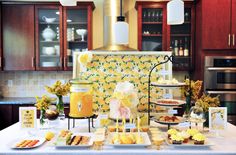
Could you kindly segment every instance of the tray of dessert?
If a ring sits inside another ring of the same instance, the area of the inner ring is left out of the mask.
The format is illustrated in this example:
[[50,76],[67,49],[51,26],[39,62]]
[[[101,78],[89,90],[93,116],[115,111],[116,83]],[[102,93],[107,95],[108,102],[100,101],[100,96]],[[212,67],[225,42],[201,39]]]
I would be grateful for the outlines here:
[[166,141],[168,145],[176,147],[207,147],[215,145],[207,139],[205,135],[201,133],[196,129],[189,129],[181,131],[179,131],[175,129],[170,129],[166,132],[168,133],[168,137]]
[[183,100],[171,99],[157,99],[155,103],[156,104],[160,106],[178,106],[182,105],[186,103],[187,102]]
[[24,138],[15,140],[15,141],[11,147],[13,149],[32,149],[40,146],[45,142],[45,138],[37,137],[31,137],[29,138]]
[[180,82],[174,78],[171,80],[165,80],[162,78],[161,78],[156,82],[152,82],[151,85],[159,87],[181,87],[186,86],[186,83]]
[[151,142],[147,133],[145,132],[126,132],[120,133],[116,132],[114,133],[110,133],[108,136],[106,145],[116,147],[143,147],[150,146],[151,144]]
[[71,131],[67,130],[62,130],[59,134],[57,138],[54,143],[55,148],[78,148],[89,147],[93,145],[93,142],[91,133],[72,133]]
[[155,119],[155,122],[162,124],[165,124],[163,125],[167,124],[168,125],[169,124],[174,125],[178,125],[176,124],[182,123],[186,121],[183,117],[175,116],[160,116],[159,118]]

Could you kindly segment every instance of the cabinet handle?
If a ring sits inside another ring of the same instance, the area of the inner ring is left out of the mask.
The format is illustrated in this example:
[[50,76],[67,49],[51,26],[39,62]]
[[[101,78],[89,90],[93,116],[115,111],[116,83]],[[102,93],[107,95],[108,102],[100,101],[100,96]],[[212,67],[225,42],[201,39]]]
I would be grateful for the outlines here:
[[60,65],[62,68],[63,61],[62,63],[63,59],[62,56],[61,58],[60,56]]
[[64,67],[66,67],[66,57],[64,57]]
[[235,46],[235,34],[233,34],[232,37],[233,46]]
[[228,36],[228,46],[230,46],[231,42],[230,33]]
[[2,57],[0,57],[0,69],[2,66]]
[[33,69],[35,66],[34,63],[35,65],[34,61],[34,57],[32,57],[32,65]]

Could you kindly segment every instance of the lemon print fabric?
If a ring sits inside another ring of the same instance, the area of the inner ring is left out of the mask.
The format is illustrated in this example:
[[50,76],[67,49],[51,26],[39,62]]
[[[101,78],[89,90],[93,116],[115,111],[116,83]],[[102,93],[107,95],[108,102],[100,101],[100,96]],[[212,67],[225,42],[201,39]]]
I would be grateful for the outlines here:
[[[143,110],[146,110],[148,101],[148,75],[152,67],[160,61],[161,57],[156,56],[152,55],[93,55],[92,61],[87,64],[86,72],[80,72],[79,77],[83,80],[90,80],[93,84],[94,94],[94,100],[93,102],[97,105],[93,105],[94,111],[102,110],[103,111],[109,111],[109,103],[112,96],[117,83],[120,82],[128,81],[134,84],[134,85],[138,91],[139,103],[138,107]],[[151,91],[152,95],[155,99],[161,97],[161,90],[160,90],[152,86]],[[159,77],[158,72],[163,67],[159,66],[152,73],[151,81],[157,81]],[[83,60],[88,58],[82,58]]]

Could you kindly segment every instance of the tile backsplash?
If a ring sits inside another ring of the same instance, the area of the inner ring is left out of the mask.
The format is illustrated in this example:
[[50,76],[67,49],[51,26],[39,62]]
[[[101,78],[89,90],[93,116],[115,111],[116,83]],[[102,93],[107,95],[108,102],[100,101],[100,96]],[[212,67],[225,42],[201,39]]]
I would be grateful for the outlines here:
[[6,72],[0,72],[0,96],[7,97],[30,97],[41,96],[44,94],[51,96],[44,88],[45,85],[52,85],[56,80],[60,80],[64,82],[69,81],[72,77],[72,71],[14,71],[10,71]]

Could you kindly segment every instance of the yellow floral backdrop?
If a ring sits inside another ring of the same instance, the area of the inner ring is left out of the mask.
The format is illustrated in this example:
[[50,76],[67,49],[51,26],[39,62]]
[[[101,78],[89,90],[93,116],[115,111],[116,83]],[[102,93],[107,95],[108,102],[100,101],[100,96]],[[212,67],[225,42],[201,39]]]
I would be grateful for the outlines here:
[[[134,84],[136,89],[138,90],[139,101],[138,110],[142,111],[147,109],[148,97],[148,76],[149,72],[153,66],[159,62],[164,57],[159,57],[155,55],[150,55],[146,56],[142,55],[94,55],[92,62],[88,64],[86,72],[80,72],[79,75],[80,79],[89,81],[93,82],[94,96],[94,107],[93,107],[95,111],[99,109],[99,107],[106,111],[109,110],[109,102],[114,90],[117,83],[124,81],[128,81]],[[157,88],[151,86],[151,94],[152,98],[159,98],[160,95],[162,95],[161,91]],[[158,66],[153,72],[151,79],[151,81],[157,81],[159,77],[158,70],[160,70],[162,66]]]

